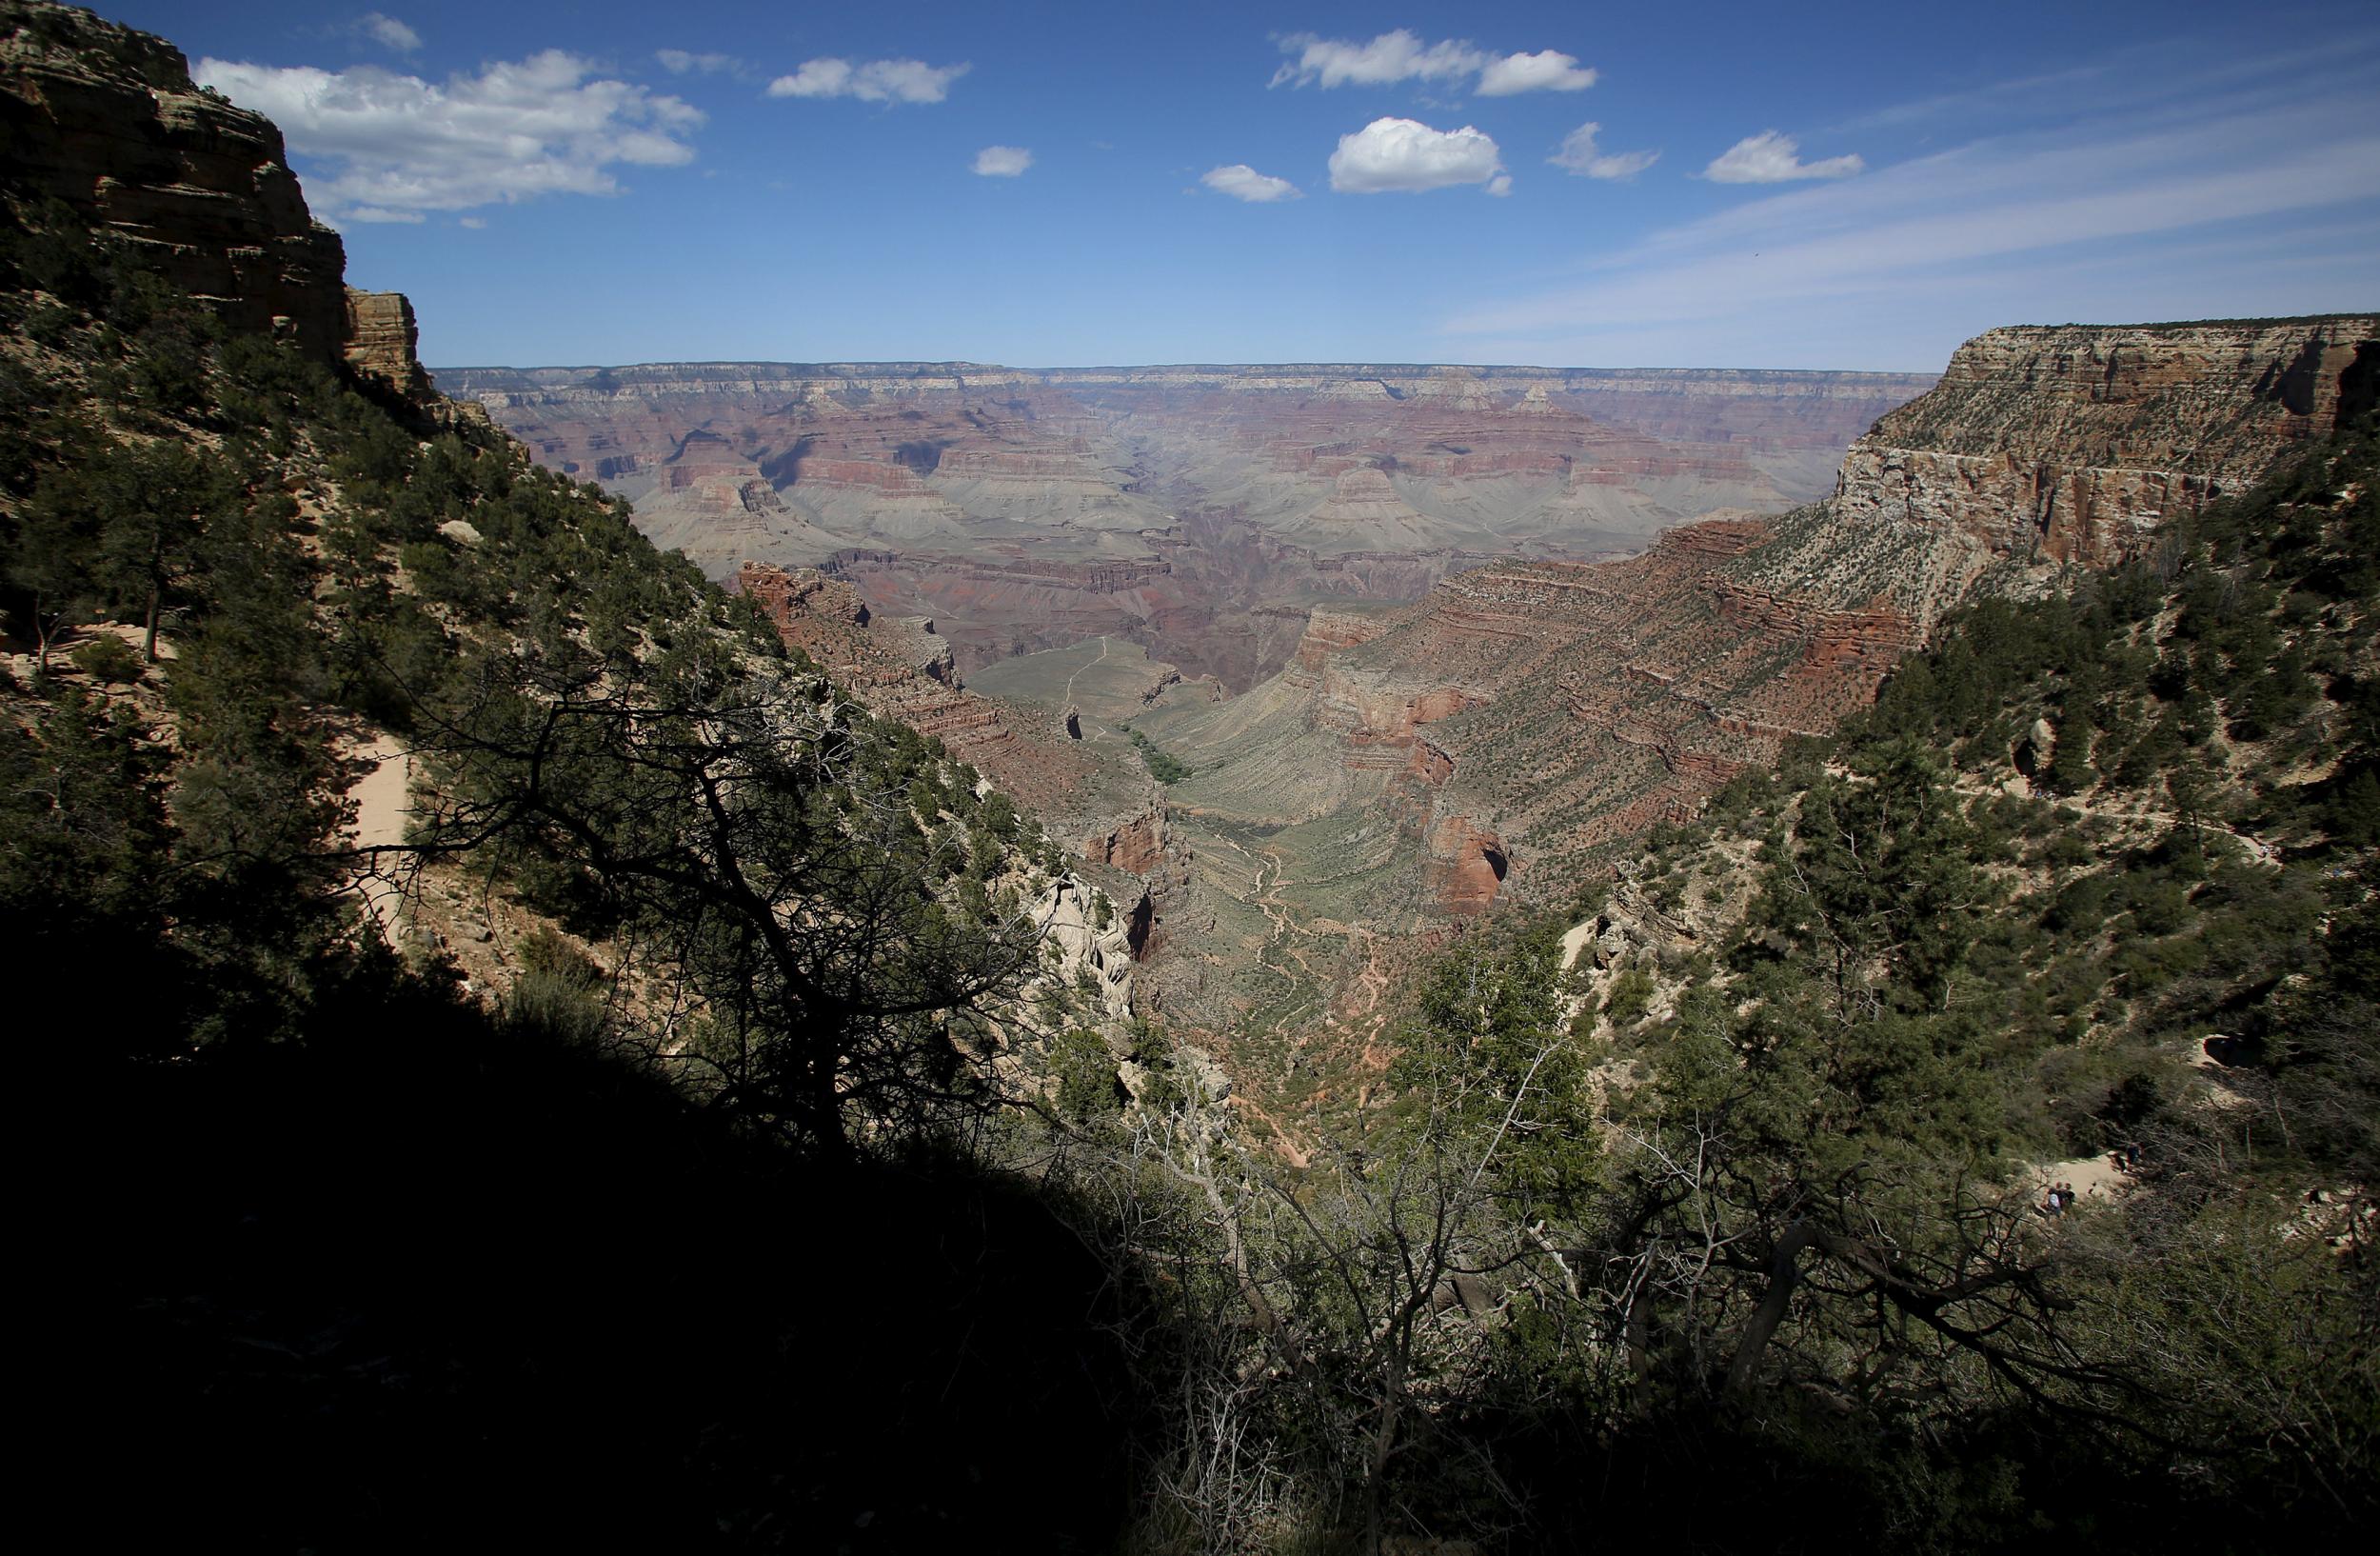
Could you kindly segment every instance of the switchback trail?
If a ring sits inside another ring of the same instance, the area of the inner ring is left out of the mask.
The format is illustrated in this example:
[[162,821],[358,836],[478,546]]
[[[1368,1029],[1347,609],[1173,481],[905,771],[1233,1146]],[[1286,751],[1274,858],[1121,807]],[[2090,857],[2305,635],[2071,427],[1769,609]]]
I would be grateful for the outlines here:
[[1074,706],[1073,693],[1076,681],[1084,669],[1094,668],[1107,657],[1109,646],[1109,634],[1100,634],[1100,655],[1088,664],[1078,668],[1070,676],[1061,699],[1061,708]]

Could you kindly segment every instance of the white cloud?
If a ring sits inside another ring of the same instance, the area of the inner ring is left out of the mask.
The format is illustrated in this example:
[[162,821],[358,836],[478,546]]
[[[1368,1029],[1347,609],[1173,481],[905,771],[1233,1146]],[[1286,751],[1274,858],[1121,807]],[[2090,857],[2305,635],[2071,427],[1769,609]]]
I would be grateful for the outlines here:
[[655,59],[672,74],[702,73],[705,74],[736,70],[743,64],[736,56],[718,52],[698,53],[679,49],[663,49],[656,51]]
[[466,229],[475,230],[485,229],[488,224],[485,218],[476,216],[466,216],[459,219],[458,225]]
[[1659,157],[1658,151],[1602,152],[1596,143],[1601,128],[1597,122],[1587,122],[1570,133],[1548,162],[1574,175],[1605,180],[1629,180],[1650,168]]
[[1591,68],[1582,68],[1575,56],[1549,50],[1532,53],[1516,53],[1491,62],[1482,70],[1477,90],[1482,95],[1502,96],[1536,90],[1577,91],[1595,85],[1598,73]]
[[1214,190],[1248,203],[1271,203],[1299,197],[1300,191],[1288,180],[1259,173],[1247,164],[1218,166],[1203,175],[1200,182]]
[[1033,153],[1027,149],[1003,146],[991,146],[979,150],[972,163],[972,170],[980,176],[1013,177],[1022,174],[1033,164]]
[[1864,159],[1853,153],[1804,164],[1799,159],[1796,140],[1773,130],[1742,139],[1712,162],[1704,170],[1703,177],[1720,183],[1772,183],[1812,179],[1835,179],[1854,175],[1865,170]]
[[365,14],[354,25],[358,32],[386,48],[400,54],[409,55],[419,50],[423,40],[417,31],[401,20],[375,11]]
[[913,59],[891,59],[855,63],[840,58],[823,57],[804,62],[794,73],[775,78],[766,89],[767,96],[808,98],[853,97],[863,101],[921,104],[945,101],[950,84],[972,69],[968,62],[934,67]]
[[196,70],[197,81],[274,120],[299,154],[323,160],[332,171],[327,181],[308,178],[309,192],[327,217],[357,221],[418,219],[418,213],[521,201],[550,193],[618,194],[615,165],[678,166],[695,155],[686,139],[705,117],[682,100],[618,80],[597,78],[592,61],[551,49],[522,61],[491,63],[440,84],[367,66],[335,72],[308,67],[276,68],[204,58]]
[[352,206],[338,212],[338,219],[343,222],[372,224],[388,224],[420,225],[426,219],[420,210],[402,210],[371,206]]
[[1417,192],[1467,184],[1486,184],[1492,195],[1510,191],[1496,141],[1474,127],[1442,132],[1411,119],[1382,116],[1357,132],[1342,136],[1329,162],[1332,188],[1339,192],[1364,193],[1394,191]]

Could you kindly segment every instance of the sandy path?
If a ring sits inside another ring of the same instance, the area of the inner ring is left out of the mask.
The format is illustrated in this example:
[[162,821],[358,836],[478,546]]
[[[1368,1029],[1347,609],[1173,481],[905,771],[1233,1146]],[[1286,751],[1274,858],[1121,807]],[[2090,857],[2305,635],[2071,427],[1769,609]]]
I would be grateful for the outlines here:
[[2107,1153],[2048,1164],[2035,1168],[2033,1177],[2033,1195],[2037,1204],[2053,1183],[2071,1184],[2078,1198],[2109,1201],[2130,1188],[2131,1177],[2115,1167]]
[[[2060,807],[2071,808],[2087,817],[2100,817],[2128,823],[2157,826],[2170,829],[2182,824],[2182,818],[2175,812],[2096,804],[2076,798],[2046,795],[2031,795]],[[2191,823],[2201,834],[2211,832],[2230,837],[2240,844],[2258,863],[2277,867],[2281,862],[2277,848],[2217,820],[2193,819]],[[2027,791],[1975,786],[1972,784],[1953,784],[1954,791],[1972,798],[1994,798],[2008,793]]]
[[[358,807],[349,838],[358,849],[401,847],[408,818],[413,758],[393,736],[384,735],[352,753],[376,765],[347,792]],[[405,892],[392,868],[365,860],[358,888],[387,938],[394,942]]]
[[1297,985],[1298,977],[1269,958],[1268,954],[1278,943],[1311,976],[1314,970],[1297,945],[1298,933],[1278,895],[1282,876],[1282,863],[1277,851],[1269,848],[1258,854],[1225,836],[1214,839],[1255,867],[1247,896],[1237,899],[1258,909],[1266,919],[1268,934],[1257,956],[1257,964]]
[[1574,968],[1584,948],[1593,937],[1597,920],[1591,918],[1564,931],[1560,942],[1562,953],[1560,967],[1564,971]]

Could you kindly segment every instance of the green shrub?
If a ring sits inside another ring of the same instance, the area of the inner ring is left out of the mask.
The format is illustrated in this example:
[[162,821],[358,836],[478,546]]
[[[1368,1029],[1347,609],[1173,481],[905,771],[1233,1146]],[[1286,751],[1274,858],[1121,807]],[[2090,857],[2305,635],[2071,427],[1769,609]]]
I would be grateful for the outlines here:
[[508,1023],[570,1042],[593,1042],[606,1034],[611,1021],[600,967],[552,928],[541,926],[521,941],[515,950],[523,969],[504,1005]]
[[1602,1014],[1618,1029],[1631,1028],[1642,1020],[1649,1008],[1656,986],[1652,977],[1640,968],[1632,968],[1623,971],[1611,987],[1602,1005]]
[[1079,1124],[1121,1113],[1121,1106],[1116,1063],[1102,1040],[1095,1032],[1073,1027],[1049,1040],[1050,1064],[1058,1082],[1057,1107],[1064,1117]]
[[1138,730],[1128,730],[1128,737],[1140,753],[1152,776],[1160,784],[1170,786],[1183,781],[1194,775],[1194,769],[1157,747]]
[[113,635],[101,635],[74,649],[69,657],[77,668],[100,681],[112,684],[127,684],[140,680],[145,672],[145,664],[139,652]]

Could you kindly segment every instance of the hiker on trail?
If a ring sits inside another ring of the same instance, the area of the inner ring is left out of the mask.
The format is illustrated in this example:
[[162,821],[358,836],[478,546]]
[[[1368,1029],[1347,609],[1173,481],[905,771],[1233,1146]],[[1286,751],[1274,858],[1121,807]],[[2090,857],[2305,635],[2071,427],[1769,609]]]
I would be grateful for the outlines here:
[[2056,1187],[2053,1186],[2047,1194],[2045,1207],[2045,1216],[2054,1220],[2061,1213],[2062,1207],[2060,1193]]
[[2141,1166],[2142,1156],[2142,1149],[2137,1141],[2125,1146],[2126,1167],[2131,1170],[2137,1171]]

